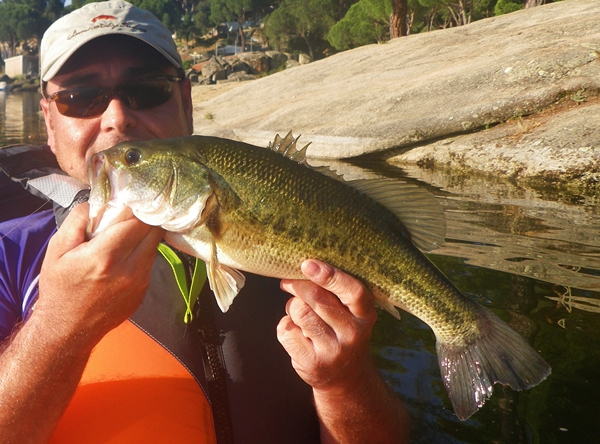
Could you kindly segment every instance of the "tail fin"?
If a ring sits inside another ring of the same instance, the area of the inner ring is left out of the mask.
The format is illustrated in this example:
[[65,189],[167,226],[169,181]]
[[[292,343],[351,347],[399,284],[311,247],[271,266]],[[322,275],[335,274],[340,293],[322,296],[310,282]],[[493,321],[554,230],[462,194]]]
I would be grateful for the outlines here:
[[476,412],[492,394],[493,386],[497,382],[509,386],[515,390],[525,390],[537,385],[550,374],[551,368],[537,352],[517,333],[490,311],[480,306],[482,319],[482,334],[465,346],[461,346],[438,342],[436,346],[439,364],[445,386],[457,417],[463,421]]

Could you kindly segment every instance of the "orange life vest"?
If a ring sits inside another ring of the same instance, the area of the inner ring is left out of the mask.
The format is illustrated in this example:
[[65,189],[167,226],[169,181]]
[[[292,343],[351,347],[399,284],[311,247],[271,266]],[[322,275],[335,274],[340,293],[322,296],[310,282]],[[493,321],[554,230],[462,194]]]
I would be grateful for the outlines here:
[[50,443],[55,444],[84,443],[88,444],[177,443],[216,443],[211,408],[202,390],[193,377],[177,359],[129,320],[127,320],[103,338],[93,351],[77,390],[60,421]]

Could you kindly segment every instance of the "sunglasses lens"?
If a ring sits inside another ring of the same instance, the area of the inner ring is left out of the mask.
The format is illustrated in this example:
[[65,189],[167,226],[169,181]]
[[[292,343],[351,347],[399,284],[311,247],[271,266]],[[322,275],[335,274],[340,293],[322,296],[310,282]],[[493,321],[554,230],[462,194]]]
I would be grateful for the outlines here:
[[172,96],[173,90],[173,82],[165,78],[159,78],[155,79],[143,79],[120,86],[118,95],[128,108],[132,109],[148,109],[162,104],[169,100]]
[[84,88],[77,88],[58,92],[55,101],[59,112],[65,116],[74,117],[92,117],[100,114],[106,109],[108,102],[108,98],[104,93],[103,89],[98,87],[86,87]]
[[84,118],[96,117],[106,110],[112,97],[117,96],[125,106],[131,109],[148,109],[163,104],[172,97],[174,82],[182,79],[166,76],[141,79],[117,86],[113,89],[97,87],[83,87],[60,91],[50,96],[49,100],[55,101],[58,110],[61,114],[69,117]]

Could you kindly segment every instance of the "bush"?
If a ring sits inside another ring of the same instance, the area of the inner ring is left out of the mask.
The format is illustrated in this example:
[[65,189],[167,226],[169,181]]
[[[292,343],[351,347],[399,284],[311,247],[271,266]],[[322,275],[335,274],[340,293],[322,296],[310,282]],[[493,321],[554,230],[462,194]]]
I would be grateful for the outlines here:
[[523,4],[514,2],[510,0],[498,0],[494,8],[494,12],[496,16],[497,16],[517,11],[523,9]]

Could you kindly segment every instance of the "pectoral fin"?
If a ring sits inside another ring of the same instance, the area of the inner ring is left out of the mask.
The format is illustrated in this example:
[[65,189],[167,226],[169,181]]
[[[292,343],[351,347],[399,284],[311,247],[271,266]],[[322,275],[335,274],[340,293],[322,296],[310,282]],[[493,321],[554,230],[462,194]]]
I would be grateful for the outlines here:
[[228,310],[234,299],[245,284],[245,279],[244,275],[234,268],[220,264],[218,260],[216,246],[214,242],[211,247],[212,252],[211,259],[207,264],[207,274],[210,287],[215,295],[218,306],[224,313]]

